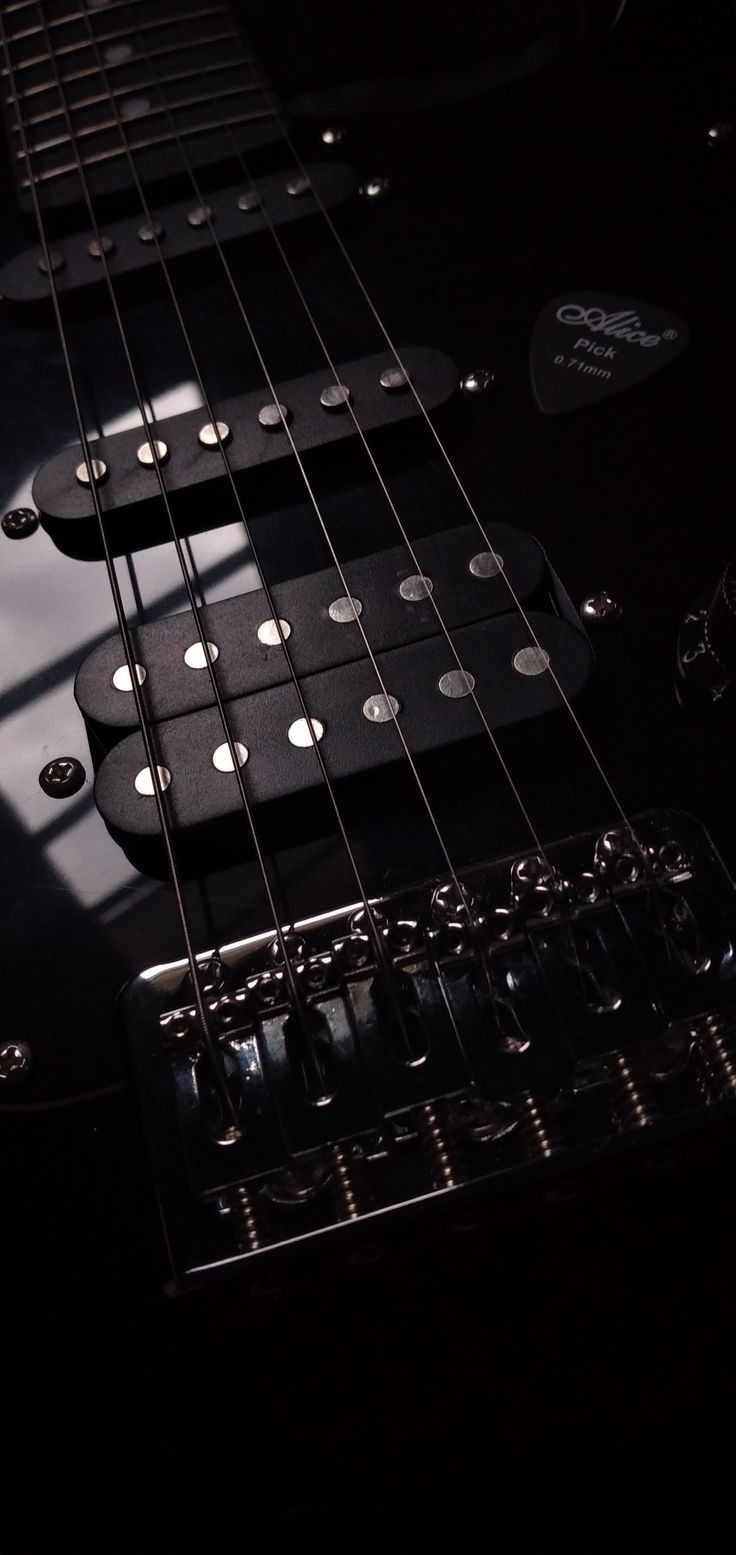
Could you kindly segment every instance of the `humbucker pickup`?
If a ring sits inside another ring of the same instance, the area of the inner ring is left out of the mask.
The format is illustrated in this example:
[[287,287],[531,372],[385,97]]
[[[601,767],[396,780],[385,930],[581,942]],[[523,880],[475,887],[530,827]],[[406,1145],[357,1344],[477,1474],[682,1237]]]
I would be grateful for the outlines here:
[[[335,567],[276,585],[271,592],[287,640],[289,659],[300,678],[366,656],[361,624],[373,648],[380,653],[437,633],[437,609],[450,630],[509,611],[509,582],[522,604],[541,595],[547,564],[538,542],[529,533],[495,522],[485,528],[491,551],[474,524],[417,539],[412,546],[422,574],[405,545],[346,563],[342,569],[350,594]],[[263,589],[257,590],[201,608],[203,630],[216,655],[217,681],[226,700],[290,681],[290,671]],[[192,650],[197,654],[197,633],[190,614],[184,611],[132,630],[132,641],[149,719],[159,721],[213,705],[210,675],[189,667]],[[107,730],[137,727],[137,717],[121,638],[116,634],[92,650],[78,672],[74,694],[86,719]]]
[[[200,489],[198,506],[202,510],[202,489],[221,485],[227,478],[223,446],[231,472],[247,471],[294,457],[291,439],[300,453],[317,449],[356,435],[356,427],[345,398],[336,398],[334,376],[326,369],[276,386],[279,403],[284,409],[290,435],[267,388],[219,403],[213,410],[221,433],[219,442],[204,410],[194,410],[150,425],[159,467],[152,460],[151,441],[141,427],[94,440],[90,446],[93,475],[104,511],[129,518],[135,509],[150,515],[161,505],[159,472],[169,493],[183,495]],[[340,365],[337,374],[362,430],[367,433],[401,423],[422,413],[417,399],[430,412],[449,400],[457,385],[457,367],[443,352],[408,346],[402,353],[403,372],[386,352]],[[87,526],[96,517],[88,470],[80,446],[71,446],[42,466],[33,483],[33,498],[44,518]]]
[[[492,730],[522,726],[560,712],[560,686],[569,702],[575,702],[590,681],[593,654],[584,633],[557,615],[532,610],[527,617],[542,648],[534,647],[529,628],[520,613],[507,614],[459,628],[451,636],[456,655],[444,636],[436,635],[375,655],[381,681],[367,656],[299,680],[309,723],[291,680],[227,702],[227,718],[247,794],[252,804],[267,804],[318,789],[324,779],[313,746],[318,743],[331,781],[376,771],[406,758],[398,728],[413,756],[442,749],[484,732],[478,708]],[[242,799],[223,725],[217,709],[210,707],[156,725],[156,752],[174,830],[191,834],[243,815]],[[116,832],[133,837],[158,837],[159,827],[152,777],[146,762],[142,735],[127,735],[102,761],[96,780],[96,800],[103,817]],[[553,664],[557,685],[547,669]]]
[[[309,164],[308,177],[280,174],[260,178],[252,187],[232,188],[208,194],[206,208],[192,198],[153,212],[153,222],[141,216],[106,224],[101,234],[107,268],[114,280],[160,265],[158,243],[167,263],[213,251],[212,226],[223,246],[308,217],[316,213],[315,190],[322,206],[331,209],[345,202],[356,189],[357,177],[347,165],[337,164]],[[85,290],[104,281],[105,271],[98,242],[89,232],[55,240],[51,252],[54,287],[59,293]],[[8,260],[0,271],[0,292],[10,302],[31,303],[47,300],[50,294],[51,283],[41,251],[32,248]]]

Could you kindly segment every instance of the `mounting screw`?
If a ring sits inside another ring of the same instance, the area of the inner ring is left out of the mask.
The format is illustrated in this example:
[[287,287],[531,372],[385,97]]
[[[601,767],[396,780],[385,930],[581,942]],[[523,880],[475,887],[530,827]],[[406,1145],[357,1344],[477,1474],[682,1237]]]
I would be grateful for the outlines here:
[[2,523],[2,530],[10,539],[18,539],[25,538],[35,532],[39,524],[38,514],[32,508],[19,508],[10,511],[3,516]]
[[31,1068],[32,1057],[30,1047],[26,1042],[6,1042],[0,1046],[0,1087],[10,1087],[19,1085],[27,1078]]
[[581,614],[584,620],[590,622],[598,624],[608,624],[619,619],[622,613],[621,607],[608,591],[602,590],[584,599],[581,606]]
[[390,182],[388,178],[384,176],[378,176],[370,179],[360,186],[360,193],[365,197],[371,199],[376,199],[381,197],[386,194],[390,186]]
[[338,144],[344,139],[346,132],[344,128],[337,125],[333,125],[324,128],[321,134],[322,143],[328,146],[332,146]]
[[39,775],[40,786],[48,796],[56,798],[68,798],[79,792],[86,780],[86,774],[82,763],[75,758],[67,757],[57,757],[44,767]]
[[736,133],[736,125],[730,121],[723,121],[712,124],[707,131],[707,137],[709,144],[713,145],[726,143],[733,140]]
[[466,396],[473,397],[487,393],[496,383],[495,375],[490,369],[480,368],[467,373],[461,381],[461,390]]

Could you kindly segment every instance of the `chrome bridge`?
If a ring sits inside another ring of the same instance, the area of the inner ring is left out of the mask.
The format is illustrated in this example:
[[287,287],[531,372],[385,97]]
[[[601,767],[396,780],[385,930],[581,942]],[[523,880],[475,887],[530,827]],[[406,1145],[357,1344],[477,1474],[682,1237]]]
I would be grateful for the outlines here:
[[545,851],[464,871],[461,882],[428,882],[386,899],[348,907],[285,929],[286,967],[275,931],[220,948],[199,959],[207,1013],[240,1130],[228,1128],[208,1046],[201,1039],[185,962],[151,969],[128,987],[124,1009],[174,1272],[174,1289],[324,1236],[376,1240],[390,1210],[400,1235],[402,1214],[449,1205],[562,1159],[577,1159],[692,1123],[703,1108],[736,1097],[736,1043],[733,1039],[735,902],[732,884],[702,827],[680,813],[656,812],[604,833],[567,839]]

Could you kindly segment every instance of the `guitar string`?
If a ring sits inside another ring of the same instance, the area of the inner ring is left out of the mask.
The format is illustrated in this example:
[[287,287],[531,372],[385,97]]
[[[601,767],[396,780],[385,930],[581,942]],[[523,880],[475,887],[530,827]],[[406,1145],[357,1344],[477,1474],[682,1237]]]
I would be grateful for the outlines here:
[[[109,94],[143,212],[152,234],[171,300],[200,390],[206,406],[240,517],[265,590],[290,671],[308,723],[309,716],[301,694],[301,688],[285,642],[279,616],[249,531],[245,514],[229,460],[207,392],[166,261],[162,251],[156,225],[138,171],[132,149],[118,111],[114,94]],[[352,866],[366,916],[366,922],[383,972],[389,974],[389,987],[398,1021],[398,1026],[411,1058],[412,1050],[403,1010],[397,996],[380,931],[359,874],[345,826],[324,764],[320,761],[340,832]],[[474,1072],[453,1011],[449,1010],[453,1032],[470,1075]],[[448,854],[448,862],[457,894],[458,910],[462,912],[465,902],[465,895]],[[109,84],[103,62],[95,44],[95,49],[101,74],[109,92]],[[270,385],[274,401],[278,403],[273,386]],[[342,573],[343,585],[349,593],[347,582]],[[433,816],[425,798],[431,820]],[[88,23],[88,27],[94,43],[94,36]],[[200,190],[194,190],[201,201]]]
[[[486,529],[455,464],[434,425],[424,403],[339,234],[332,217],[317,189],[312,189],[314,199],[356,281],[398,367],[406,375],[407,385],[470,514],[491,556],[496,554]],[[546,666],[559,697],[600,777],[633,843],[644,861],[646,852],[571,703],[551,661]],[[547,864],[544,847],[486,719],[473,689],[470,694],[538,850]],[[305,297],[264,206],[262,212],[335,380],[339,384],[339,376]],[[273,119],[302,177],[309,181],[308,171],[264,82],[262,92]],[[505,567],[500,566],[499,574],[538,654],[548,657]],[[411,551],[409,538],[352,407],[347,406],[406,544]],[[204,201],[201,191],[170,112],[169,117],[186,168],[198,199]],[[430,600],[460,670],[464,670],[435,600],[431,594]],[[244,41],[240,35],[238,40],[245,64],[254,72],[256,63],[246,51]],[[236,147],[238,157],[251,187],[256,189],[243,153]],[[213,241],[227,271],[227,263],[212,223],[208,222]],[[147,47],[139,32],[134,28],[144,55]],[[238,305],[242,310],[242,304],[229,275]],[[412,551],[414,562],[420,570],[417,558]],[[236,143],[230,130],[231,143]],[[219,104],[215,93],[214,104]]]
[[[242,802],[247,816],[267,894],[275,932],[284,965],[284,974],[288,984],[293,1006],[301,1018],[301,1023],[312,1047],[313,1065],[319,1075],[319,1065],[308,1028],[301,992],[287,949],[285,935],[280,923],[265,866],[265,862],[247,797],[237,757],[234,738],[230,730],[214,668],[208,651],[207,642],[199,615],[199,611],[176,530],[160,462],[155,455],[153,432],[149,423],[138,384],[110,271],[106,261],[101,231],[97,223],[88,182],[79,158],[79,173],[90,220],[99,248],[115,318],[139,405],[139,411],[148,439],[174,544],[187,591],[193,616],[197,622],[204,657],[209,667],[210,679],[228,744],[232,766],[238,778]],[[393,986],[393,972],[379,928],[360,874],[355,856],[319,746],[313,739],[312,747],[317,757],[333,806],[336,819],[366,917],[366,925],[371,935],[378,960],[395,1004],[399,1027],[409,1053],[411,1044],[403,1013]],[[298,677],[294,670],[281,632],[278,612],[269,589],[265,585],[264,590],[282,641],[308,729],[312,729],[313,721],[306,704]],[[212,426],[216,428],[216,418],[208,397],[192,350],[192,363],[198,378]],[[460,884],[453,870],[459,901],[463,900]],[[187,344],[192,347],[180,314],[180,319]],[[235,488],[242,518],[248,532],[245,516]],[[69,117],[69,134],[73,141],[73,125]],[[63,89],[59,87],[60,95],[66,106]],[[150,210],[146,216],[152,220]],[[40,15],[40,5],[36,6]]]
[[[337,386],[341,387],[339,373],[312,311],[264,202],[261,207],[264,219],[317,341],[320,347]],[[536,846],[538,853],[552,878],[556,875],[544,845],[519,792],[499,745],[488,724],[472,687],[472,697],[492,746]],[[349,400],[348,408],[357,432],[410,555],[421,575],[421,566],[397,509],[353,407]],[[150,222],[150,213],[145,195],[140,183],[125,129],[117,110],[117,104],[113,97],[113,111],[118,119],[120,130],[147,218]],[[245,156],[236,141],[233,131],[229,128],[229,139],[242,168],[251,191],[258,195],[258,191]],[[452,652],[461,673],[465,672],[448,629],[433,595],[429,596],[440,626]],[[581,982],[585,982],[579,947],[575,934],[570,932],[569,945]],[[194,192],[201,205],[205,204],[202,192],[187,158],[183,145],[179,142],[182,158],[189,174]],[[644,851],[625,817],[630,834],[641,854],[645,858]],[[212,220],[208,217],[207,223],[224,264],[220,245],[212,229]],[[456,877],[453,872],[459,901],[468,910]],[[483,535],[491,555],[498,561],[490,540],[483,529]],[[176,124],[172,111],[166,111],[177,141]],[[301,163],[300,168],[303,177],[311,184],[305,167]],[[242,312],[244,305],[236,292],[236,300]],[[96,49],[102,73],[106,80],[103,64]],[[145,53],[145,44],[139,34],[138,41]],[[458,1031],[458,1040],[464,1053],[464,1047]],[[203,73],[208,76],[211,72],[206,66]],[[233,281],[228,271],[228,277],[233,288]],[[317,513],[324,531],[321,514]],[[156,245],[160,252],[160,244],[156,238]],[[542,652],[541,645],[537,642],[537,649]],[[163,100],[163,94],[159,85],[159,93]],[[327,541],[333,549],[328,534]],[[255,61],[250,67],[255,70]],[[273,387],[268,379],[272,393]],[[349,590],[344,582],[349,597]]]
[[[562,702],[628,834],[642,859],[646,862],[646,850],[638,838],[626,811],[563,687],[551,662],[547,667]],[[332,235],[343,258],[397,366],[406,373],[399,350],[352,258],[329,210],[322,199],[318,189],[312,191],[315,202]],[[454,461],[435,426],[423,400],[407,373],[409,390],[467,510],[489,550],[493,551],[485,526]],[[280,111],[264,84],[263,94],[269,104],[272,117],[296,166],[303,177],[308,177],[307,169]],[[503,567],[499,574],[530,636],[532,644],[540,654],[545,652],[527,613],[506,571]],[[246,59],[244,44],[239,36],[239,44]]]
[[[78,155],[70,118],[69,129],[77,157],[82,188],[106,275],[111,303],[143,426],[145,430],[172,539],[200,640],[204,661],[208,668],[213,694],[224,732],[234,773],[238,786],[283,964],[283,973],[292,1005],[307,1045],[307,1054],[315,1076],[320,1079],[320,1063],[313,1039],[302,992],[287,950],[285,933],[280,920],[262,846],[245,791],[236,746],[212,663],[207,640],[173,515],[151,429],[129,347],[94,211],[82,162]],[[220,1094],[227,1097],[228,1115],[237,1118],[219,1049],[213,1048],[217,1055]],[[132,688],[138,685],[137,668],[128,665]],[[52,69],[58,74],[50,39],[46,38]],[[149,764],[154,787],[159,782],[156,762]],[[93,473],[93,462],[87,458],[88,472]],[[96,492],[96,482],[91,478],[89,487]],[[29,175],[32,179],[32,162],[29,156]],[[63,90],[59,87],[60,94],[66,106]],[[37,2],[37,14],[44,16]],[[96,506],[101,505],[97,493]]]
[[[241,1135],[241,1127],[227,1081],[222,1058],[212,1033],[200,980],[200,970],[195,952],[187,913],[184,887],[179,873],[154,744],[141,689],[138,683],[134,648],[112,553],[107,537],[99,493],[92,482],[92,496],[104,559],[132,688],[146,756],[151,774],[157,813],[192,985],[192,996],[203,1041],[208,1054],[224,1118],[228,1119],[226,1137],[235,1142]],[[36,186],[31,179],[31,196],[35,221],[49,282],[54,315],[79,438],[88,469],[92,467],[91,443],[86,430],[51,259],[51,254]],[[8,80],[13,81],[13,64],[6,40],[4,21],[0,14],[0,30]],[[21,117],[17,114],[20,142],[25,145],[25,132]]]
[[[398,722],[398,715],[390,699],[366,633],[361,623],[357,621],[368,654],[386,699],[386,706],[396,727],[422,799],[442,849],[445,862],[458,895],[458,901],[461,905],[464,899],[456,869],[452,861],[449,850],[440,832],[413,759]],[[467,680],[469,691],[514,796],[537,849],[544,856],[544,849],[538,833],[515,785],[512,776],[478,701],[476,693]],[[278,404],[278,397],[245,310],[243,302],[210,220],[208,219],[214,245],[222,262],[236,302],[244,321],[268,384],[270,391]],[[323,533],[329,547],[348,597],[351,593],[344,572],[315,496],[307,483],[306,472],[298,454],[294,440],[290,437],[292,449],[299,461],[300,469]],[[355,414],[351,407],[354,422],[397,521],[414,564],[421,573],[421,568],[415,551],[401,522],[387,490]],[[135,164],[124,125],[118,113],[117,106],[113,101],[113,111],[118,119],[121,136],[126,147],[144,212],[150,224],[151,213]],[[435,600],[429,595],[430,601],[460,672],[466,674],[451,636]],[[183,161],[190,178],[193,189],[202,209],[206,209],[206,203],[200,187],[183,146],[179,143]],[[339,384],[339,376],[320,335],[314,317],[306,310],[309,321],[322,347],[335,381]],[[289,273],[303,307],[305,299],[290,268]],[[177,138],[176,122],[170,110],[166,109],[175,139]],[[159,242],[156,238],[156,245],[161,262],[167,269]],[[139,36],[138,41],[145,56],[145,45]],[[225,451],[218,436],[222,454],[226,460]],[[104,78],[104,65],[99,63]],[[281,250],[285,263],[287,256]],[[171,283],[167,273],[167,278],[170,288]],[[273,233],[273,228],[269,221],[269,227]]]
[[[544,846],[536,826],[516,784],[509,767],[478,698],[474,683],[468,676],[432,589],[426,596],[459,671],[464,676],[468,694],[477,713],[537,850],[546,859]],[[334,357],[330,351],[268,210],[267,202],[261,202],[261,213],[297,297],[331,374],[336,387],[343,388]],[[424,576],[421,563],[359,419],[350,397],[345,406],[401,536],[402,541],[419,575]],[[251,192],[259,199],[259,192],[248,162],[232,131],[223,118],[222,122]],[[489,554],[500,569],[500,559],[493,548],[489,546]],[[209,75],[216,67],[204,67],[204,74]],[[173,109],[168,113],[174,126]],[[219,106],[219,99],[214,98],[215,106]],[[194,186],[199,199],[199,190]]]
[[[279,409],[282,425],[297,463],[306,492],[330,551],[336,569],[347,597],[351,597],[348,581],[331,539],[315,492],[287,419],[281,410],[278,392],[215,230],[207,219],[215,246],[274,404]],[[356,616],[356,623],[403,749],[413,775],[416,787],[442,854],[446,868],[454,884],[460,904],[464,898],[459,878],[412,755],[393,709],[388,689],[361,621]],[[218,448],[232,483],[232,488],[247,538],[252,548],[252,540],[225,446],[217,433]],[[130,163],[144,214],[155,230],[155,224],[136,166],[132,148],[128,147]],[[181,143],[179,148],[196,197],[204,212],[207,203]],[[180,327],[203,393],[204,387],[181,311],[175,302]],[[156,240],[157,255],[174,301],[175,293],[160,243]],[[277,627],[280,642],[289,660],[289,654],[274,605],[274,622]],[[124,147],[126,143],[125,126],[120,119],[119,127]],[[208,402],[211,423],[216,432],[216,418]],[[266,587],[263,572],[254,549],[257,568]],[[325,767],[325,782],[330,783]],[[172,127],[176,139],[176,128],[172,120]],[[316,744],[317,755],[322,754]]]

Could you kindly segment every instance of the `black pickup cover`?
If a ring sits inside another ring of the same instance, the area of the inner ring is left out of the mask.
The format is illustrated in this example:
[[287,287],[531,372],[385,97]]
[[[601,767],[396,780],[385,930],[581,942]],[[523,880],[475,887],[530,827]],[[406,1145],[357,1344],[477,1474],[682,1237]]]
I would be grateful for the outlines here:
[[[418,539],[412,546],[425,578],[432,580],[432,598],[406,599],[400,593],[401,584],[417,571],[406,545],[346,563],[342,569],[352,597],[362,605],[360,622],[373,649],[381,652],[437,633],[439,623],[432,599],[450,630],[509,610],[510,594],[503,575],[477,576],[469,565],[487,544],[474,524]],[[271,591],[279,616],[289,626],[288,654],[298,676],[310,675],[366,656],[365,643],[356,620],[336,623],[329,614],[330,604],[345,595],[345,587],[335,567],[276,585]],[[272,616],[263,589],[259,589],[201,609],[201,620],[207,639],[218,648],[217,675],[223,698],[229,699],[289,681],[291,672],[279,640],[269,646],[258,640],[258,628]],[[145,670],[144,695],[151,720],[170,718],[214,704],[210,676],[187,668],[184,655],[198,634],[187,611],[139,627],[131,633],[137,661]],[[107,729],[137,727],[133,692],[117,690],[113,678],[126,659],[118,634],[95,648],[78,671],[75,694],[85,718]],[[545,556],[532,536],[506,524],[488,524],[486,534],[520,601],[526,603],[538,592],[545,576]]]

